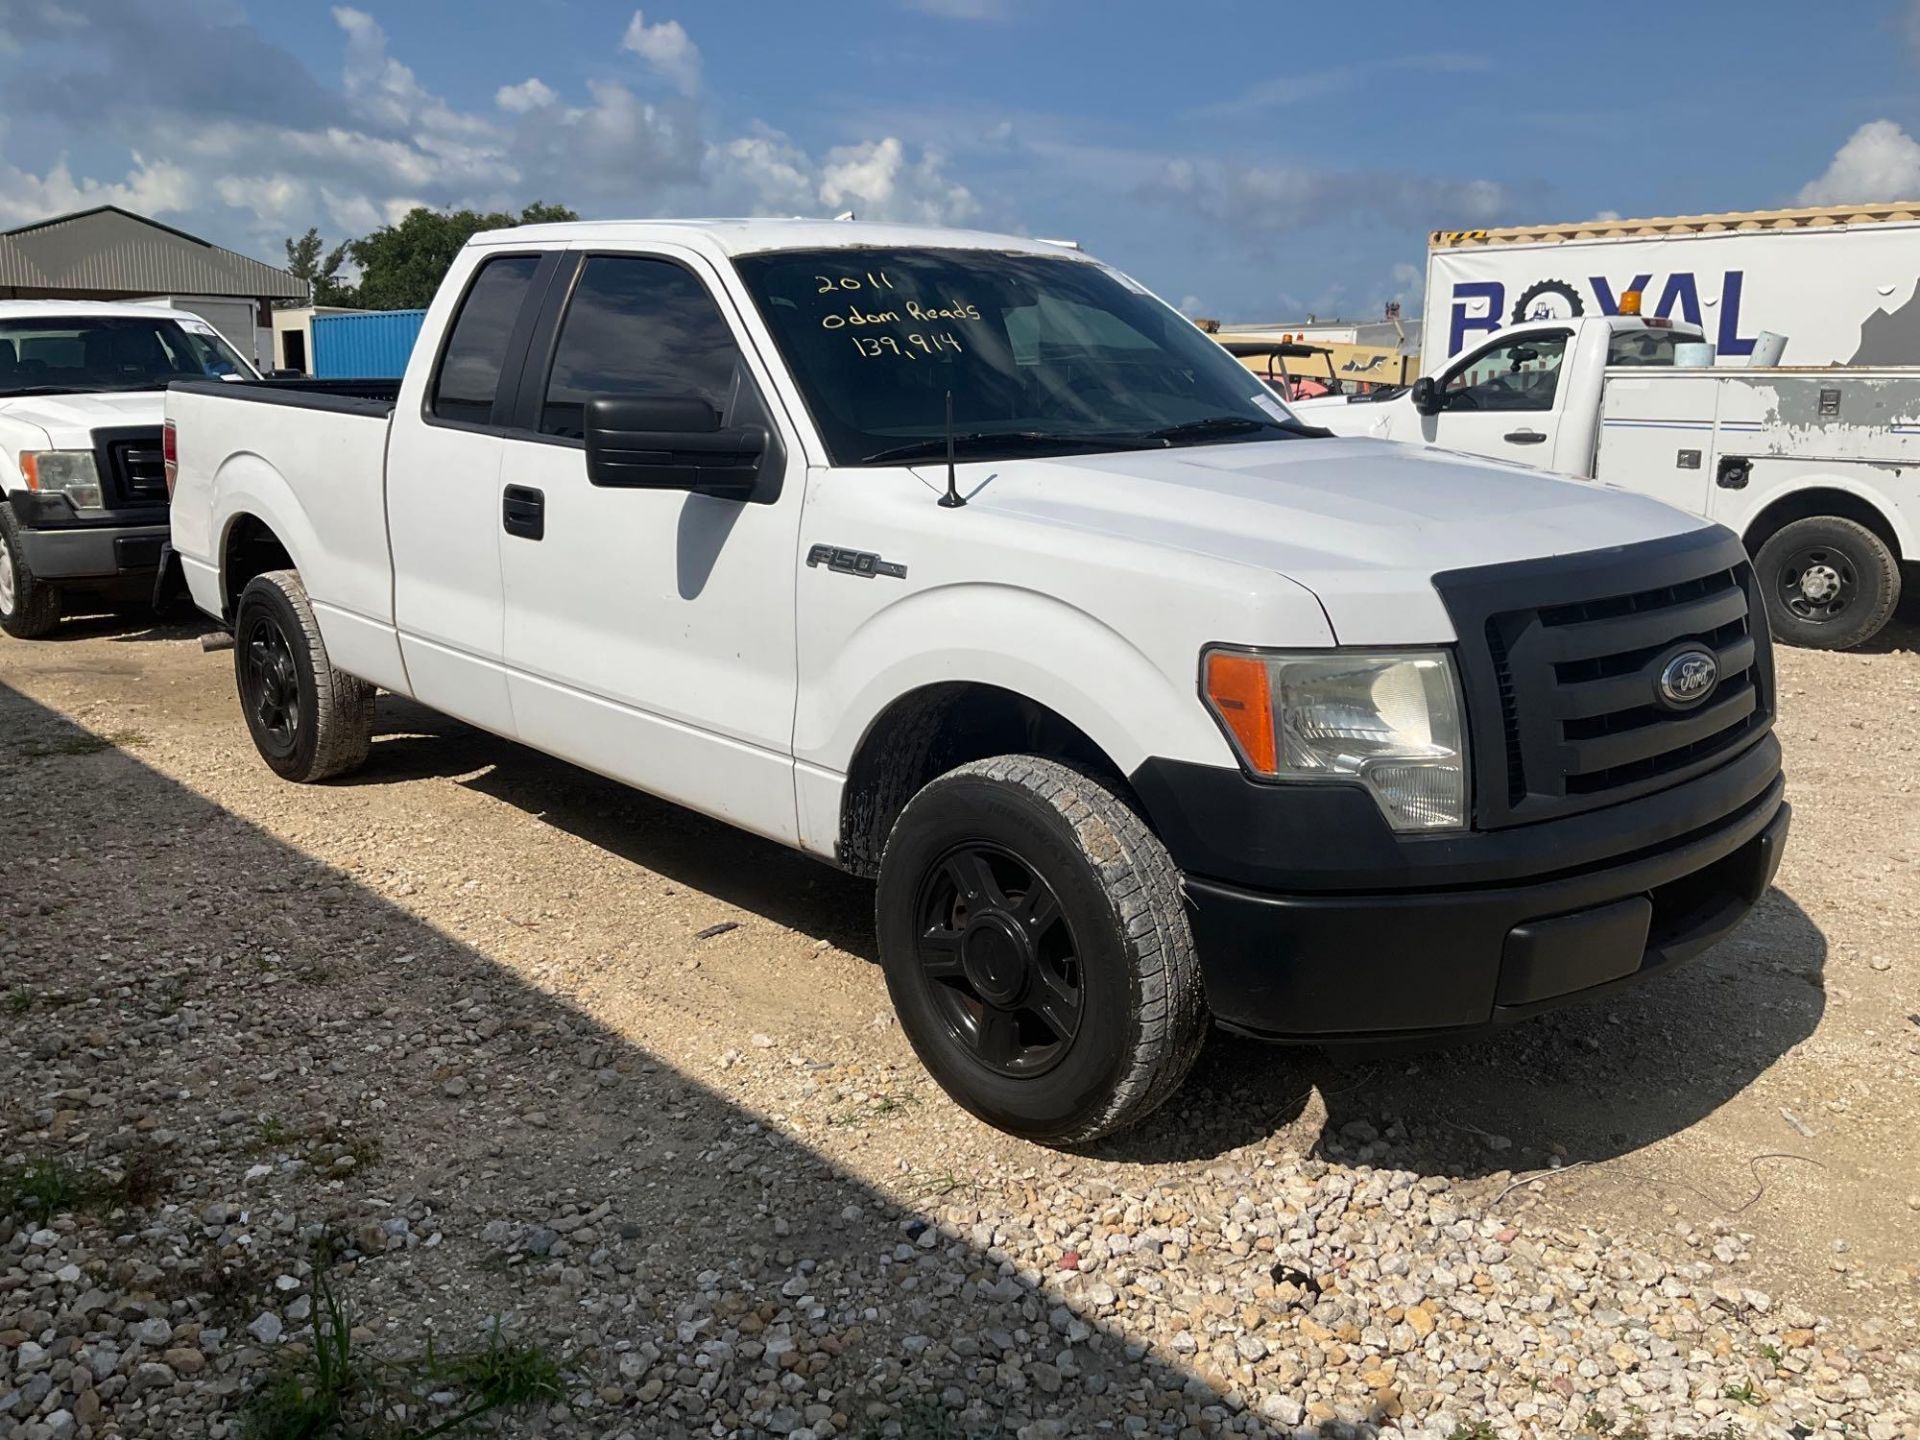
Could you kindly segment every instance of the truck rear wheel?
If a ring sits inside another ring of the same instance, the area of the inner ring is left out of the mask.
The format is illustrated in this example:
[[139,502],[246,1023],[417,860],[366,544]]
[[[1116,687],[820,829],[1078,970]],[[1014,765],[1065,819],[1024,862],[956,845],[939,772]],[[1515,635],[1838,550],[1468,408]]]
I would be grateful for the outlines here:
[[1051,1146],[1081,1144],[1141,1120],[1178,1089],[1201,1050],[1210,1022],[1177,870],[1163,846],[1129,806],[1103,782],[1053,759],[1004,755],[961,767],[931,782],[909,802],[892,830],[882,858],[876,900],[879,947],[889,989],[904,1031],[930,1073],[957,1103],[1001,1130]]
[[350,771],[364,762],[370,750],[375,686],[332,668],[304,587],[295,571],[281,570],[259,574],[247,583],[235,611],[235,677],[247,725],[261,757],[282,778],[304,783],[321,781]]
[[1878,633],[1893,614],[1900,595],[1901,577],[1898,561],[1884,539],[1863,524],[1836,516],[1814,516],[1790,522],[1768,538],[1754,558],[1773,634],[1782,641],[1802,647],[1841,650],[1862,644]]
[[32,639],[44,637],[55,629],[61,616],[60,598],[57,591],[33,575],[25,560],[20,542],[18,525],[10,508],[0,499],[0,629],[15,638]]

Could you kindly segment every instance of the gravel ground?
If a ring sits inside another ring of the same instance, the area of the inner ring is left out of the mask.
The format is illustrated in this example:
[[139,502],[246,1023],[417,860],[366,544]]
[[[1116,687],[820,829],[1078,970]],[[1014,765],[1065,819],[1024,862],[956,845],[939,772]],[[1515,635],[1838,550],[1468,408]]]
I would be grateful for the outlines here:
[[[547,1436],[1399,1435],[1794,1436],[1920,1435],[1920,1138],[1912,1121],[1920,1058],[1916,956],[1920,671],[1911,628],[1875,655],[1782,654],[1783,719],[1797,820],[1780,883],[1740,935],[1684,972],[1606,1008],[1573,1010],[1471,1045],[1421,1053],[1284,1051],[1217,1037],[1186,1093],[1141,1130],[1071,1157],[1012,1142],[946,1104],[891,1023],[867,931],[868,889],[832,871],[383,696],[373,762],[351,782],[305,790],[279,784],[251,754],[232,695],[229,656],[201,653],[194,630],[93,622],[36,645],[0,640],[0,1028],[0,1438],[421,1434],[495,1400],[471,1432]],[[336,1427],[286,1428],[340,1397]]]

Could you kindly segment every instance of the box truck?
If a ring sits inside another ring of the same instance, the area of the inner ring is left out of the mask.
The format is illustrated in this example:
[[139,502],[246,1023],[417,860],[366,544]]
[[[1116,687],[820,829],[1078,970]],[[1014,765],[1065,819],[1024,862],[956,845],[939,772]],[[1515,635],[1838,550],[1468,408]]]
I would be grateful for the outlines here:
[[1789,336],[1788,361],[1795,365],[1920,365],[1920,202],[1906,204],[1751,212],[1472,231],[1436,231],[1430,236],[1421,374],[1439,375],[1452,359],[1514,324],[1619,314],[1620,296],[1638,291],[1647,315],[1702,330],[1723,365],[1746,365],[1761,330]]

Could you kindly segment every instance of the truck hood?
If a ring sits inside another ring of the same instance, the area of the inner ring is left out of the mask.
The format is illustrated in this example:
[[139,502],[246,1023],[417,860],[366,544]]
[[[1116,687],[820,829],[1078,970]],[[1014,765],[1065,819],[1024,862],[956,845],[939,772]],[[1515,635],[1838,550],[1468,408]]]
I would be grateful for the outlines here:
[[164,418],[165,391],[158,390],[0,398],[0,421],[13,420],[39,427],[47,435],[46,443],[55,448],[89,448],[92,444],[91,432],[96,428],[143,425],[160,426]]
[[1119,537],[1280,574],[1314,592],[1342,644],[1440,643],[1457,638],[1431,581],[1441,571],[1619,547],[1701,528],[1707,522],[1657,501],[1524,467],[1391,442],[1352,438],[1229,444],[966,466],[959,484],[972,501],[1002,514]]

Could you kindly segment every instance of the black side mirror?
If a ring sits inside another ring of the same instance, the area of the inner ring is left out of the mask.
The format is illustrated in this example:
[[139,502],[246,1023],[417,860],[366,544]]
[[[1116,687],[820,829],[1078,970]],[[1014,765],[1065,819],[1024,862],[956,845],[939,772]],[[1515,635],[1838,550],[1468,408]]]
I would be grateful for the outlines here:
[[1436,381],[1431,377],[1422,376],[1414,381],[1410,392],[1412,405],[1421,415],[1433,415],[1439,413],[1444,407],[1444,398]]
[[678,489],[738,500],[756,499],[762,467],[770,450],[767,430],[758,424],[721,428],[721,417],[706,401],[692,397],[599,397],[586,402],[584,421],[586,460],[589,482],[602,487]]

